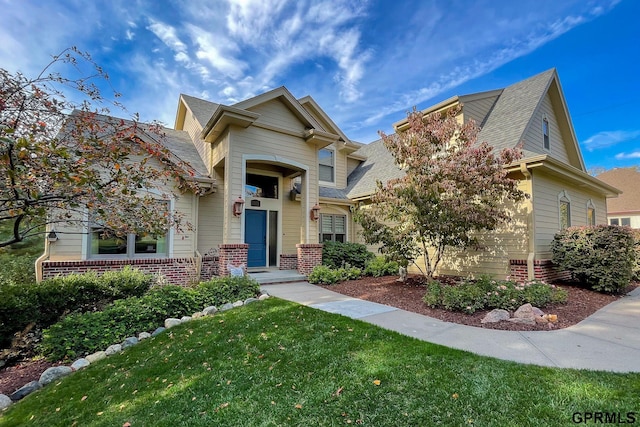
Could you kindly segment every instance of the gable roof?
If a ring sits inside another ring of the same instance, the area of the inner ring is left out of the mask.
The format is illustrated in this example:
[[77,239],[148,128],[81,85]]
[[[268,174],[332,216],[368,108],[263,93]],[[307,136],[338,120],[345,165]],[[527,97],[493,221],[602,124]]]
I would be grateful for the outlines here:
[[395,178],[400,178],[404,176],[404,172],[396,165],[394,158],[384,145],[382,138],[376,141],[361,147],[355,154],[366,157],[366,160],[356,167],[347,178],[347,194],[349,198],[356,199],[366,197],[372,194],[376,188],[376,180],[386,182]]
[[622,194],[615,198],[607,199],[607,208],[608,214],[617,214],[637,212],[640,213],[640,189],[638,185],[640,182],[640,170],[634,166],[629,168],[617,168],[600,173],[596,178],[612,186],[622,190]]
[[181,94],[180,97],[183,100],[187,107],[193,114],[200,125],[204,127],[213,114],[220,104],[215,103],[194,97],[185,94]]

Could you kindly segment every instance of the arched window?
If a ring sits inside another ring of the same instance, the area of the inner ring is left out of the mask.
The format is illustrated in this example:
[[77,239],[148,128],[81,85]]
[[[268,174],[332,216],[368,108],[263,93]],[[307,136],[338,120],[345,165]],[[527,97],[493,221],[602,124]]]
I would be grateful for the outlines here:
[[587,225],[591,226],[595,226],[596,224],[596,213],[595,206],[590,198],[587,202],[586,206],[587,218]]
[[559,220],[560,229],[565,229],[571,226],[571,201],[568,194],[566,190],[564,190],[558,194]]

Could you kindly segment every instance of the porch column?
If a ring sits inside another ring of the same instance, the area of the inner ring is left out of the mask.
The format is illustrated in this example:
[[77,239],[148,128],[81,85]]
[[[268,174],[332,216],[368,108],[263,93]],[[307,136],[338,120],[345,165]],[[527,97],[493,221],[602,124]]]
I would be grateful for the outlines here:
[[306,276],[312,271],[314,267],[322,263],[322,252],[323,244],[297,244],[296,246],[297,250],[298,264],[297,268],[299,273]]
[[237,267],[243,264],[247,268],[248,250],[249,245],[244,243],[239,243],[235,244],[219,244],[219,261],[218,272],[219,276],[225,276],[229,275],[228,263]]

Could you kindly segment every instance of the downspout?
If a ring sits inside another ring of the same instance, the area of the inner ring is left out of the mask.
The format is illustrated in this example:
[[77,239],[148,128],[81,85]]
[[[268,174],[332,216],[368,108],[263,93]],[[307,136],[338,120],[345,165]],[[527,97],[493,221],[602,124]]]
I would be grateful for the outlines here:
[[45,243],[44,252],[41,256],[36,259],[35,264],[35,268],[36,282],[39,283],[43,280],[43,271],[42,266],[43,262],[49,258],[50,252],[50,244],[49,240],[45,237]]
[[530,191],[530,204],[531,208],[527,215],[528,245],[527,268],[527,274],[528,280],[533,280],[535,277],[535,270],[534,266],[535,258],[535,221],[533,207],[533,186],[531,173],[527,167],[526,163],[521,163],[520,170],[529,184],[528,187]]

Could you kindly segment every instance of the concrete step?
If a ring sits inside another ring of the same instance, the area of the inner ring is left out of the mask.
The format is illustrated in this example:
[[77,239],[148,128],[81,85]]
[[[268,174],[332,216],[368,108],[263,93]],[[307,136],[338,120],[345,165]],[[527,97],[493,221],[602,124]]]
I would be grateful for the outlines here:
[[248,275],[261,284],[269,284],[290,283],[297,282],[306,281],[307,277],[298,273],[296,270],[270,270],[264,271],[248,272]]

